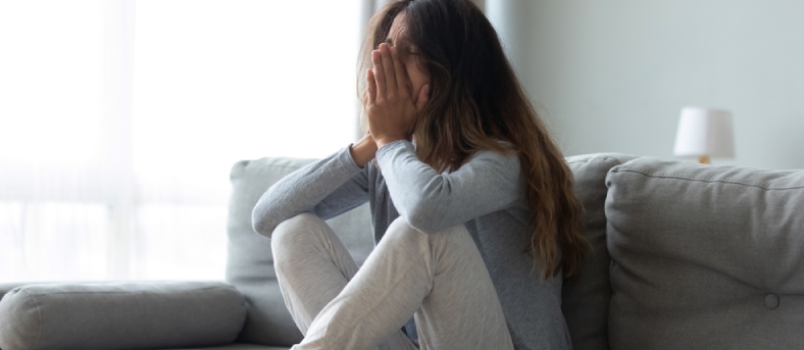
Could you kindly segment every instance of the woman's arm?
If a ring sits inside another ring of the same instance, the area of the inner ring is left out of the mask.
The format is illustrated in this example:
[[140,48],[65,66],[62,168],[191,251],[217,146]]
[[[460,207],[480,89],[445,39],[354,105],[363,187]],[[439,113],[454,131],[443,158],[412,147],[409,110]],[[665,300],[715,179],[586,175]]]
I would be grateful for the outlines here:
[[463,223],[475,218],[510,207],[515,202],[522,199],[525,192],[524,184],[517,155],[505,155],[492,151],[478,151],[471,160],[452,173],[441,174],[418,159],[410,142],[403,140],[392,142],[380,148],[375,155],[390,193],[393,202],[400,214],[413,227],[425,233],[435,233],[447,227]]
[[310,164],[290,174],[273,185],[261,196],[252,212],[252,223],[254,231],[270,239],[274,229],[283,221],[303,212],[311,212],[324,219],[329,219],[348,211],[368,201],[368,180],[365,166],[374,156],[372,149],[374,142],[365,138],[358,143],[342,149],[330,156]]

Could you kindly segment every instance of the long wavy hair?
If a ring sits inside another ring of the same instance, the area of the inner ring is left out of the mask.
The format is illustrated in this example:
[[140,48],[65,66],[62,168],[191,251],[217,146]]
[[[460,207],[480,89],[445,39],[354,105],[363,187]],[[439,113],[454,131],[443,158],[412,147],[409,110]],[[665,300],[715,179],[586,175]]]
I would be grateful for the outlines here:
[[[357,72],[365,72],[370,64],[369,53],[384,42],[397,15],[404,12],[407,36],[418,49],[420,62],[430,73],[430,99],[418,116],[410,135],[415,138],[417,158],[440,172],[456,170],[478,150],[491,150],[507,154],[517,153],[527,185],[526,199],[530,210],[530,234],[523,251],[533,256],[533,269],[540,263],[543,278],[554,276],[561,270],[567,278],[577,274],[584,257],[592,248],[583,234],[583,206],[573,192],[572,174],[561,153],[529,101],[505,55],[497,33],[480,9],[468,0],[401,0],[389,4],[373,17],[368,28]],[[365,80],[358,77],[358,92],[365,98]],[[506,141],[513,145],[513,150],[504,147],[495,140]],[[363,110],[360,123],[366,128],[366,114]]]

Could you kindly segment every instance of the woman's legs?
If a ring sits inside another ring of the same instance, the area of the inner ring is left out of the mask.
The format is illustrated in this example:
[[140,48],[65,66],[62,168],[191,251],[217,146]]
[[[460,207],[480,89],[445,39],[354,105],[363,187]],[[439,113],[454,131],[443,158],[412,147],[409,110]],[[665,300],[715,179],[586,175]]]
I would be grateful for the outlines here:
[[[366,349],[382,342],[394,341],[398,335],[404,336],[400,329],[414,311],[419,336],[420,348],[425,349],[513,349],[512,344],[498,298],[485,265],[470,235],[463,225],[454,226],[434,234],[426,234],[412,228],[401,218],[391,224],[383,238],[360,269],[306,326],[305,340],[293,349]],[[334,268],[342,277],[349,269]],[[389,346],[412,346],[409,341]],[[308,260],[306,256],[296,256],[297,261]],[[297,296],[286,296],[286,301],[298,299]]]
[[[277,277],[286,305],[302,334],[307,336],[310,325],[323,308],[337,296],[358,271],[357,265],[341,241],[328,225],[320,218],[312,214],[304,213],[282,222],[273,233],[271,243]],[[379,350],[415,350],[416,348],[402,331],[400,326],[394,334],[375,348]],[[323,347],[329,349],[337,349],[335,346]]]

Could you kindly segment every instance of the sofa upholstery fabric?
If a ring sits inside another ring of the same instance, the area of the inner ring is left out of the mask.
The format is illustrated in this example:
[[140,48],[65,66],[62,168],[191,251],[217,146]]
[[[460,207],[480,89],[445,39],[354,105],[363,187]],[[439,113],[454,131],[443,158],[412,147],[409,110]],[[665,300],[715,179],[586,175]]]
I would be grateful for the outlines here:
[[282,346],[280,347],[260,345],[248,344],[241,343],[232,344],[218,347],[189,348],[173,349],[164,349],[167,350],[289,350],[289,347]]
[[3,295],[16,288],[27,284],[33,284],[31,283],[27,283],[22,282],[18,283],[0,283],[0,299],[2,299]]
[[246,311],[240,293],[231,286],[218,282],[153,282],[147,283],[31,284],[11,289],[0,302],[0,348],[9,350],[18,349],[32,350],[43,349],[53,350],[66,349],[102,350],[202,346],[231,343],[236,337],[245,319]]
[[607,321],[610,293],[609,274],[610,259],[606,244],[606,220],[604,207],[607,190],[605,179],[610,168],[635,158],[631,156],[611,153],[612,154],[593,154],[568,157],[567,162],[573,173],[575,193],[584,205],[584,218],[585,234],[593,247],[593,253],[587,256],[577,278],[564,278],[562,290],[562,311],[568,326],[575,350],[608,350]]
[[763,170],[740,167],[699,165],[695,163],[641,158],[612,169],[607,178],[609,190],[605,209],[608,220],[608,248],[613,260],[609,278],[613,289],[609,317],[609,340],[612,349],[643,349],[647,350],[680,349],[799,349],[804,347],[804,216],[804,171]]
[[[314,161],[310,159],[278,158],[265,158],[257,160],[237,162],[232,168],[230,174],[232,188],[227,226],[228,236],[228,258],[226,279],[242,293],[246,301],[248,315],[238,341],[255,344],[287,346],[301,342],[302,336],[287,310],[276,279],[270,245],[270,240],[261,236],[253,231],[251,217],[252,211],[261,195],[274,183],[294,171]],[[359,267],[364,262],[374,245],[372,238],[369,208],[366,204],[340,216],[327,221],[349,250]]]

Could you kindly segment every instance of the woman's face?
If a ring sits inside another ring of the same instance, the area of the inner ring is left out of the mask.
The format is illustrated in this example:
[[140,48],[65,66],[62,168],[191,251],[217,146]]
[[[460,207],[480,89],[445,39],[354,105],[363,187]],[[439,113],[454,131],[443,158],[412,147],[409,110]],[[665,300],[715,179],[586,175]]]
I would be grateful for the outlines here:
[[411,93],[415,104],[422,87],[430,82],[430,75],[421,59],[420,52],[408,38],[406,31],[405,18],[405,12],[401,12],[396,17],[393,22],[386,39],[386,43],[397,49],[400,60],[404,65],[411,83],[412,89]]

